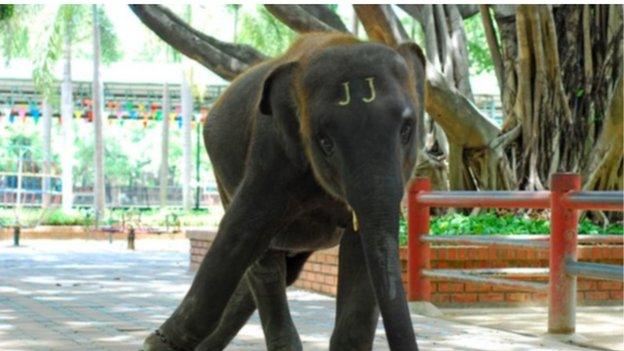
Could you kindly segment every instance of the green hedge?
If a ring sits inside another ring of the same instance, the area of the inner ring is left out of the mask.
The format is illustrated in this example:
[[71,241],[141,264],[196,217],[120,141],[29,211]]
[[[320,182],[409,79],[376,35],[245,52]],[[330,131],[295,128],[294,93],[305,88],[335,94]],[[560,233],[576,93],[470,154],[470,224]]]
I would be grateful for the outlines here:
[[[431,218],[430,229],[430,235],[478,235],[499,234],[503,235],[520,234],[550,234],[550,223],[548,220],[527,218],[512,214],[500,215],[492,213],[487,213],[471,216],[455,213]],[[579,233],[584,234],[611,234],[624,235],[624,227],[620,224],[613,224],[605,228],[599,226],[584,218],[580,224]],[[407,223],[405,219],[401,219],[400,226],[400,243],[403,245],[407,243]]]

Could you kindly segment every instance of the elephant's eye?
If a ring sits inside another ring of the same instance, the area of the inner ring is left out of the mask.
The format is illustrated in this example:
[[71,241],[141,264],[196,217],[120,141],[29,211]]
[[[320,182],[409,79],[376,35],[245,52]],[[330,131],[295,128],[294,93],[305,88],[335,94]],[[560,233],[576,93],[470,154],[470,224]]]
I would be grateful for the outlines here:
[[401,128],[400,133],[401,141],[403,144],[407,144],[410,141],[412,133],[413,126],[413,122],[410,118],[410,120],[405,120]]
[[331,139],[325,135],[324,134],[320,134],[317,136],[317,140],[324,154],[328,157],[332,155],[334,150],[334,145]]

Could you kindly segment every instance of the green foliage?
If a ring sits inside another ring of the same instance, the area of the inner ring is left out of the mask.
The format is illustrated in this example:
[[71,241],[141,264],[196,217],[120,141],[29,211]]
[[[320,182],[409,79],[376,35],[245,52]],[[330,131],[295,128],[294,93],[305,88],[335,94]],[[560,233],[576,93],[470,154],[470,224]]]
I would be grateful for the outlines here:
[[42,225],[61,225],[65,226],[74,225],[84,225],[86,220],[86,215],[84,211],[80,211],[74,210],[66,212],[60,209],[55,209],[44,217],[42,221]]
[[237,38],[237,42],[248,44],[269,56],[275,56],[281,54],[291,43],[296,36],[296,33],[282,23],[268,12],[265,7],[261,5],[257,5],[256,10],[252,13],[245,12],[242,17],[240,33]]
[[4,58],[5,64],[8,64],[13,57],[27,57],[29,53],[28,47],[29,33],[27,25],[27,19],[37,6],[33,5],[0,5],[0,55]]
[[17,171],[19,155],[22,154],[23,160],[40,160],[43,156],[42,140],[39,136],[40,131],[36,128],[32,128],[31,124],[25,125],[21,123],[16,123],[12,124],[8,124],[0,128],[0,170],[4,171],[13,172]]
[[101,56],[103,64],[109,64],[121,60],[123,54],[121,51],[118,37],[113,24],[102,6],[98,6],[97,9],[99,22],[101,49]]
[[[476,15],[464,20],[464,23],[467,40],[467,45],[470,64],[470,71],[474,74],[478,74],[484,72],[493,72],[493,64],[487,43],[483,26],[480,15]],[[497,30],[496,24],[494,22],[495,30],[496,32]]]
[[15,9],[15,5],[11,4],[0,4],[0,21],[9,19],[13,16]]
[[[430,235],[491,235],[495,234],[502,235],[525,234],[550,234],[550,222],[547,220],[526,218],[510,214],[499,216],[493,213],[485,213],[474,216],[469,216],[456,213],[431,218],[430,229]],[[611,234],[624,235],[624,227],[620,224],[613,224],[604,229],[588,220],[585,219],[580,222],[579,229],[579,233],[584,234]],[[403,246],[407,243],[407,223],[405,219],[401,219],[400,224],[400,241]]]
[[63,12],[58,5],[46,5],[37,16],[38,25],[33,28],[35,41],[32,51],[34,53],[33,81],[36,88],[47,100],[56,103],[58,102],[58,97],[57,88],[53,72],[55,64],[61,54],[61,48],[62,38],[60,34],[62,27],[62,22],[56,19],[59,15],[62,16]]
[[[58,104],[58,86],[53,73],[54,66],[62,54],[64,37],[69,33],[69,38],[73,46],[92,39],[92,24],[93,18],[90,5],[45,5],[32,19],[36,24],[32,29],[35,42],[32,49],[34,60],[33,80],[37,89],[53,104]],[[106,64],[119,60],[122,56],[114,27],[103,8],[99,6],[97,10],[99,22],[102,62]],[[80,52],[74,49],[73,56],[80,56]],[[92,57],[90,44],[88,57]]]

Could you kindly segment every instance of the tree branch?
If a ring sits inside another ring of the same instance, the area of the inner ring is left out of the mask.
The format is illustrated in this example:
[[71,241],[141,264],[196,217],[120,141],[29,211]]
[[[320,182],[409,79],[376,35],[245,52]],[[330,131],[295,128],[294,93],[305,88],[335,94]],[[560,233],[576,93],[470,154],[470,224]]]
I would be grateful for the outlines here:
[[356,13],[363,25],[370,39],[386,43],[388,45],[396,47],[399,43],[411,41],[405,30],[389,5],[353,5]]
[[[427,60],[426,64],[425,87],[425,109],[430,115],[443,129],[447,135],[454,143],[463,147],[474,148],[480,148],[485,147],[500,134],[500,129],[486,117],[465,97],[447,82],[440,72]],[[380,5],[355,5],[357,13],[370,37],[378,40],[382,40],[389,45],[394,45],[401,40],[400,35],[400,30],[395,27],[392,19],[396,18],[391,12],[391,8]],[[417,45],[413,43],[409,45]]]
[[451,43],[453,47],[452,51],[454,67],[454,80],[460,92],[470,100],[474,101],[472,90],[469,79],[470,75],[469,70],[469,58],[467,50],[467,40],[461,15],[458,9],[457,5],[445,5],[445,9],[449,20],[451,39]]
[[[424,9],[426,5],[405,4],[403,5],[396,5],[401,9],[415,19],[424,26],[426,19],[426,15]],[[479,12],[479,5],[454,5],[457,8],[463,20],[471,17]]]
[[346,26],[338,15],[327,7],[326,5],[298,5],[303,9],[321,21],[339,31],[345,32],[349,32]]
[[265,56],[250,46],[223,42],[200,32],[189,25],[168,9],[159,5],[129,5],[132,10],[142,22],[162,39],[177,50],[208,68],[226,80],[231,80],[251,65],[267,58]]
[[267,10],[274,16],[289,27],[299,33],[318,31],[335,31],[336,29],[315,16],[298,5],[264,5]]
[[500,46],[496,37],[491,17],[490,17],[488,5],[480,5],[479,11],[480,11],[485,34],[492,59],[501,94],[502,97],[505,83],[504,78],[504,70]]
[[467,4],[460,5],[462,4],[458,5],[455,5],[458,9],[463,19],[466,19],[471,17],[479,12],[479,5]]
[[403,4],[405,5],[398,5],[398,7],[404,11],[406,13],[418,21],[423,27],[425,26],[426,18],[426,6],[428,5]]
[[455,88],[451,87],[441,73],[436,70],[430,63],[427,63],[426,74],[425,103],[425,109],[429,114],[443,129],[449,138],[453,143],[470,148],[477,148],[486,146],[495,138],[500,134],[500,129],[495,125],[486,117],[465,97],[458,92]]

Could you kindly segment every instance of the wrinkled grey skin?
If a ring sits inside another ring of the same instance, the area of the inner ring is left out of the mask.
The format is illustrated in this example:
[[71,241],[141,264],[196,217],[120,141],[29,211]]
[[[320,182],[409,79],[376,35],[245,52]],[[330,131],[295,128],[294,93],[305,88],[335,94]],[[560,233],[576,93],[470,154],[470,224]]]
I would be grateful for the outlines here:
[[[311,252],[340,244],[336,323],[330,343],[330,350],[371,350],[379,314],[382,318],[391,350],[418,350],[402,285],[398,252],[398,221],[400,201],[415,160],[415,121],[422,116],[422,91],[413,77],[414,60],[422,60],[422,54],[407,46],[394,50],[384,45],[358,42],[338,34],[313,34],[304,36],[285,56],[256,66],[235,80],[213,108],[204,127],[204,139],[226,208],[217,236],[199,269],[187,295],[167,321],[145,341],[144,350],[223,350],[257,307],[259,312],[269,350],[301,350],[302,346],[288,310],[285,288],[294,281]],[[360,229],[354,230],[351,211],[356,213]]]

